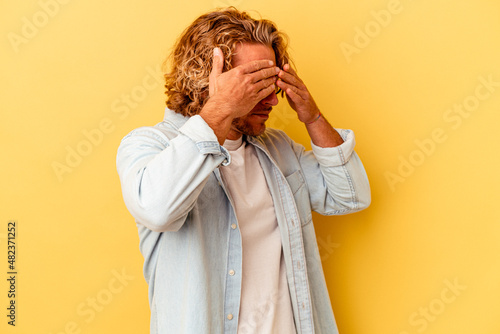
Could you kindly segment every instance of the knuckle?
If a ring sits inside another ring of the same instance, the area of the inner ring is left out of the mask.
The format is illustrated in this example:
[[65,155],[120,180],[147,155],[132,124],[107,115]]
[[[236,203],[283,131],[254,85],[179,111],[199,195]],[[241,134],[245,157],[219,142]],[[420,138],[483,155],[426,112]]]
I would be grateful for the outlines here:
[[252,83],[251,77],[249,76],[244,76],[242,81],[243,83],[243,84],[247,85],[251,83]]

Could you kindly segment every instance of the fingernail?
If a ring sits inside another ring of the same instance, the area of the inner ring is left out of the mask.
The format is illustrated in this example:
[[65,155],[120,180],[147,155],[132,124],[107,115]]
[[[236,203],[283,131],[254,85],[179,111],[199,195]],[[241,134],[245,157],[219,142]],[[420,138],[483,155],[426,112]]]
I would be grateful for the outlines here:
[[269,61],[269,65],[271,66],[275,63],[273,61]]
[[277,74],[282,70],[278,67],[275,68],[276,74]]

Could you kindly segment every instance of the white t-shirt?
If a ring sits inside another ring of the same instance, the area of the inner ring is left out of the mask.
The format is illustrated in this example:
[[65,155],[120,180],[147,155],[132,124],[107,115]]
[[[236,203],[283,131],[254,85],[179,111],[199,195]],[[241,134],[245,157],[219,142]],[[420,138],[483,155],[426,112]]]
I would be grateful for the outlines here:
[[253,146],[242,141],[241,136],[239,140],[226,140],[223,146],[231,152],[231,165],[221,167],[222,176],[234,204],[242,239],[243,256],[241,298],[238,327],[238,334],[248,334],[253,333],[266,334],[279,333],[288,334],[296,333],[291,302],[287,283],[286,272],[279,229],[272,199],[264,174]]

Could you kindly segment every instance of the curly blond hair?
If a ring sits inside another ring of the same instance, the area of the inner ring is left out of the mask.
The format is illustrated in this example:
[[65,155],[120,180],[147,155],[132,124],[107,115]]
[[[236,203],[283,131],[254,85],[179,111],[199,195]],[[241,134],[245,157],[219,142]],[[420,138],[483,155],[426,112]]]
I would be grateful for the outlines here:
[[281,68],[291,61],[287,51],[288,38],[284,33],[279,31],[273,22],[265,19],[258,20],[251,18],[249,14],[240,11],[233,7],[210,12],[199,17],[183,32],[175,44],[172,52],[164,62],[164,69],[170,68],[164,76],[167,99],[166,104],[168,108],[186,116],[192,116],[198,114],[206,101],[209,94],[209,75],[212,70],[213,54],[213,48],[218,47],[222,50],[225,59],[224,66],[224,71],[230,70],[233,56],[237,44],[242,42],[257,43],[263,44],[273,48],[276,56],[276,65]]

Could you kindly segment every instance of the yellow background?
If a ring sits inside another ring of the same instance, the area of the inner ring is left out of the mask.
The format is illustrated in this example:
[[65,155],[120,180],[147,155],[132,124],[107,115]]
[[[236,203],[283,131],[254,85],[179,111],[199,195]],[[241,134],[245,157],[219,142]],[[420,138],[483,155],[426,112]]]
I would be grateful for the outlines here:
[[[331,300],[341,334],[499,334],[500,261],[499,156],[500,87],[480,88],[480,78],[500,82],[500,3],[486,0],[426,1],[407,0],[325,1],[251,1],[247,0],[145,1],[106,2],[93,0],[56,2],[44,1],[2,2],[0,14],[1,124],[0,259],[1,333],[147,333],[149,329],[149,308],[136,227],[122,201],[114,154],[122,137],[135,127],[157,124],[163,117],[164,95],[155,70],[183,29],[201,14],[217,6],[234,5],[241,9],[256,10],[290,35],[292,55],[302,77],[326,116],[335,127],[354,129],[357,137],[357,151],[364,163],[372,186],[373,201],[370,209],[354,215],[337,217],[315,216],[315,225]],[[15,328],[7,325],[7,269],[6,236],[8,220],[17,220],[17,320]],[[286,131],[297,141],[309,146],[306,132],[283,100],[268,123]],[[57,177],[53,164],[67,165],[68,150],[78,150],[87,154]],[[461,116],[448,109],[467,102],[472,112]],[[85,131],[96,134],[90,147]],[[427,143],[426,153],[415,142]],[[410,160],[417,166],[400,167]],[[91,131],[101,127],[102,137]],[[126,95],[136,98],[125,105]],[[353,54],[344,53],[348,44]],[[432,134],[441,131],[436,141]]]

